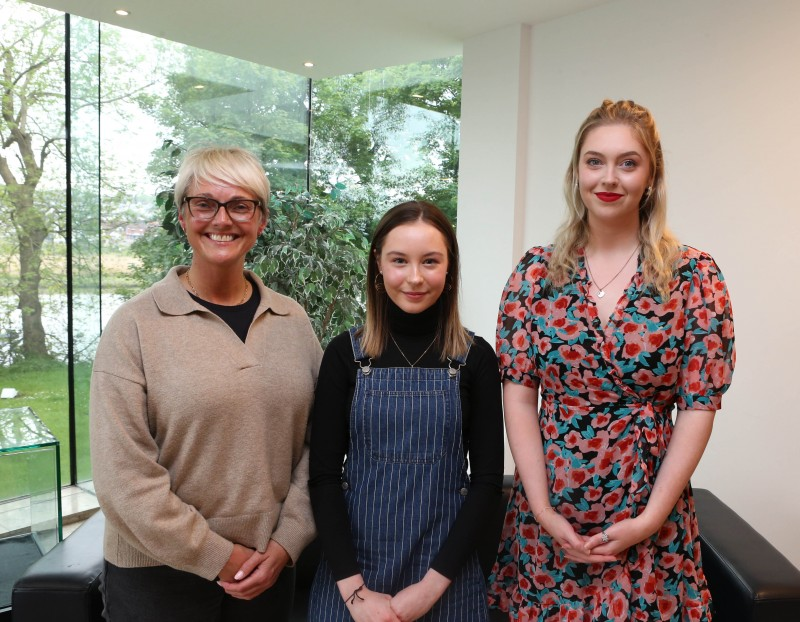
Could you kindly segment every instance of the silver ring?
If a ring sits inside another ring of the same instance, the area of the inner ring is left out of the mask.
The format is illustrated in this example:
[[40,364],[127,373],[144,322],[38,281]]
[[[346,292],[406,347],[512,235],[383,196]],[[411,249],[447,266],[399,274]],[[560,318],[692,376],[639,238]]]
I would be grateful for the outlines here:
[[603,544],[607,543],[609,542],[609,538],[608,535],[604,529],[601,533],[601,540]]

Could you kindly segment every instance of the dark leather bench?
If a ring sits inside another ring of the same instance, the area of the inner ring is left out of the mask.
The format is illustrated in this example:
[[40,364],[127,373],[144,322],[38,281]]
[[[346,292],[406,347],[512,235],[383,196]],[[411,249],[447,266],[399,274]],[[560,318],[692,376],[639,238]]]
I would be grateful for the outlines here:
[[103,536],[105,520],[103,514],[98,511],[88,519],[65,540],[58,544],[50,551],[31,565],[22,577],[15,582],[12,592],[12,622],[44,622],[50,620],[61,622],[83,622],[102,620],[102,599],[99,591],[100,577],[103,567]]
[[[739,516],[709,491],[696,488],[695,495],[704,563],[716,609],[715,622],[800,622],[800,571]],[[64,541],[30,567],[14,586],[12,597],[13,622],[40,622],[51,620],[62,622],[93,622],[102,620],[99,587],[99,576],[102,570],[102,534],[104,519],[99,511]],[[319,545],[315,542],[301,555],[297,565],[297,590],[293,622],[304,622],[308,592],[319,557]],[[494,523],[479,551],[482,565],[487,572],[492,562],[504,514],[505,501],[492,518]]]
[[708,490],[694,489],[694,495],[700,531],[703,563],[715,607],[715,622],[737,622],[800,621],[800,571],[784,556],[729,507]]

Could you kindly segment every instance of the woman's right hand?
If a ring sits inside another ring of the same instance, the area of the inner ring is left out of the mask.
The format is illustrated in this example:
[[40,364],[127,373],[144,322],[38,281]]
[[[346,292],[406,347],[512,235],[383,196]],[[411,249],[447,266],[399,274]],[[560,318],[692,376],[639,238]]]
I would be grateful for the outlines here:
[[570,522],[553,509],[549,509],[537,516],[540,527],[546,531],[563,550],[567,560],[585,563],[605,563],[617,561],[617,556],[607,555],[587,552],[585,545],[589,538],[588,536],[583,536],[577,533]]

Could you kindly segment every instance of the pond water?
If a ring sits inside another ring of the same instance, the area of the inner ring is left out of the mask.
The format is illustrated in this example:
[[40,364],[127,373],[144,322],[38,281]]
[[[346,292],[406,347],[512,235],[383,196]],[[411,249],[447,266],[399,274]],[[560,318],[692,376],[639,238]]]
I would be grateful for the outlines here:
[[[76,361],[91,361],[94,356],[101,331],[112,314],[126,298],[117,294],[106,294],[80,293],[73,295],[73,325],[74,353]],[[47,337],[49,351],[60,360],[66,361],[68,349],[68,307],[66,294],[41,295],[42,321]],[[13,350],[20,340],[22,335],[21,314],[16,297],[0,296],[0,366],[11,363]]]

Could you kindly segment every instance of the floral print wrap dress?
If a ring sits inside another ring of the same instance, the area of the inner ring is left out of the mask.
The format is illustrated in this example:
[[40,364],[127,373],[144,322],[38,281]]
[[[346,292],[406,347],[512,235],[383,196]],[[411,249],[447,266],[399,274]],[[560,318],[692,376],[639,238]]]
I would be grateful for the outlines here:
[[[668,298],[664,299],[643,284],[640,265],[604,328],[588,292],[589,282],[582,252],[575,276],[563,287],[554,289],[546,278],[552,247],[535,247],[524,256],[505,287],[498,320],[497,347],[503,379],[540,389],[539,421],[549,480],[550,505],[575,525],[579,533],[591,536],[625,518],[637,516],[646,505],[671,436],[673,410],[717,410],[731,379],[735,357],[731,306],[723,276],[709,254],[683,246]],[[490,606],[509,612],[510,620],[575,621],[631,620],[664,621],[711,620],[710,597],[700,560],[700,546],[691,490],[688,485],[658,533],[629,549],[622,562],[587,564],[569,561],[547,533],[540,529],[516,474],[489,591]]]

